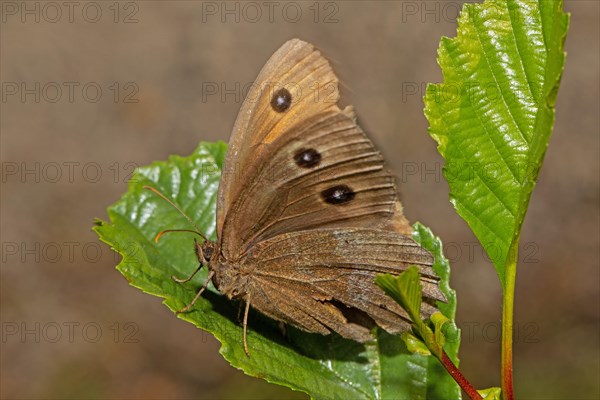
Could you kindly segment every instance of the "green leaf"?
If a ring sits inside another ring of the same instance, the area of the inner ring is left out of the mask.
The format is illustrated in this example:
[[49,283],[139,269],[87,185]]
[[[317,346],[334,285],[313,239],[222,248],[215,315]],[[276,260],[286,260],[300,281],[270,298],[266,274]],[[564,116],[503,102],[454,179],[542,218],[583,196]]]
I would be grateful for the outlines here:
[[[249,375],[305,392],[318,399],[460,399],[460,389],[434,357],[410,354],[401,338],[376,330],[374,340],[364,345],[334,335],[326,336],[305,333],[288,326],[284,335],[279,324],[254,311],[250,312],[248,332],[249,358],[245,355],[242,344],[242,329],[238,319],[239,304],[228,300],[210,285],[190,312],[179,317],[214,335],[222,344],[220,352],[232,365]],[[172,281],[171,276],[187,277],[198,265],[193,246],[194,234],[176,233],[165,234],[158,243],[153,242],[156,234],[165,229],[190,229],[189,223],[174,208],[142,186],[151,185],[169,198],[188,215],[205,234],[215,238],[215,203],[221,168],[226,148],[224,143],[202,143],[190,157],[171,156],[167,162],[157,162],[137,170],[127,192],[119,201],[108,208],[110,222],[96,221],[94,229],[100,238],[124,257],[117,268],[132,285],[146,292],[165,299],[164,303],[172,310],[177,310],[190,302],[206,277],[206,270],[202,270],[191,282],[183,285]],[[442,278],[441,287],[449,302],[439,304],[446,317],[453,318],[456,306],[454,294],[448,285],[449,275],[448,263],[441,259],[441,244],[428,229],[416,224],[414,238],[436,255],[436,271]],[[448,354],[457,357],[458,345],[457,339]]]
[[446,338],[443,330],[445,325],[449,322],[448,318],[439,312],[435,312],[431,317],[431,322],[433,323],[434,327],[435,342],[442,347],[444,346]]
[[[434,331],[421,320],[422,288],[420,281],[420,275],[416,266],[411,266],[399,275],[395,276],[388,274],[381,274],[376,277],[375,282],[386,294],[394,299],[409,315],[413,324],[413,328],[419,335],[422,339],[422,343],[428,350],[428,352],[435,354],[438,359],[442,360],[442,351],[445,342],[445,338],[441,328],[449,319],[438,312],[433,314],[431,320],[435,327]],[[407,333],[401,336],[410,351],[414,353],[425,354],[421,347],[416,342],[417,338]]]
[[[411,266],[399,275],[395,276],[388,274],[381,274],[376,277],[375,282],[384,292],[398,303],[408,314],[413,324],[413,328],[419,335],[422,339],[424,344],[438,359],[442,358],[443,339],[437,343],[435,334],[421,319],[422,289],[420,282],[420,275],[416,266]],[[413,353],[418,349],[413,342],[408,342],[407,347]],[[412,339],[405,335],[402,340]]]
[[492,387],[490,388],[476,391],[486,400],[500,400],[501,398],[501,389],[498,387]]
[[[397,276],[386,274],[381,274],[376,277],[375,282],[384,292],[398,303],[408,314],[413,324],[413,329],[420,335],[420,339],[407,332],[402,335],[402,338],[411,352],[421,354],[434,353],[438,359],[442,360],[442,353],[446,340],[443,329],[445,325],[450,323],[450,327],[452,327],[450,319],[441,312],[437,312],[432,315],[430,319],[434,328],[433,330],[421,320],[422,288],[420,281],[420,275],[416,266],[411,266]],[[452,334],[452,339],[456,339],[456,335]],[[439,258],[440,254],[435,257]]]
[[457,355],[460,343],[460,331],[455,323],[457,298],[456,300],[456,292],[449,286],[450,276],[450,266],[449,262],[445,257],[441,240],[432,233],[430,229],[417,222],[413,227],[413,239],[430,252],[434,257],[434,262],[433,269],[440,278],[439,285],[447,300],[445,303],[437,302],[437,306],[442,316],[436,314],[432,315],[432,319],[443,321],[443,317],[447,318],[443,324],[440,324],[445,338],[444,349],[446,353],[458,368],[459,362]]
[[423,341],[411,333],[409,332],[403,332],[400,336],[405,343],[408,349],[411,353],[415,353],[423,355],[431,355],[431,353]]
[[411,266],[399,275],[395,276],[388,274],[378,275],[375,280],[378,286],[384,290],[388,296],[392,297],[409,315],[414,323],[421,322],[420,312],[422,300],[422,288],[420,284],[420,276],[417,267]]
[[450,186],[450,199],[457,211],[469,225],[492,260],[503,285],[506,283],[506,265],[515,262],[519,236],[531,194],[538,176],[554,122],[554,105],[564,65],[565,54],[563,48],[569,20],[568,16],[562,12],[562,1],[549,0],[487,0],[481,4],[465,4],[458,21],[459,25],[456,38],[442,38],[438,52],[444,83],[428,86],[425,98],[425,113],[430,125],[430,134],[438,144],[438,150],[445,159],[444,175]]

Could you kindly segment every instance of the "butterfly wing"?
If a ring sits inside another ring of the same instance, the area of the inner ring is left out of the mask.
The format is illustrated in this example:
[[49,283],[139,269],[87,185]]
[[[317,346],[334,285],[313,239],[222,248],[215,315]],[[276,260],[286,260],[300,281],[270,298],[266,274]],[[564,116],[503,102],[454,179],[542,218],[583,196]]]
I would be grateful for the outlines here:
[[311,332],[328,333],[334,331],[346,337],[363,342],[369,339],[369,329],[363,324],[348,318],[347,309],[356,311],[393,334],[410,326],[406,313],[374,284],[375,274],[383,272],[395,274],[414,264],[420,266],[426,301],[422,304],[424,316],[431,314],[435,307],[429,303],[444,298],[436,285],[438,279],[433,272],[431,255],[406,236],[399,234],[410,230],[397,198],[393,176],[385,169],[382,157],[358,125],[351,107],[341,110],[338,106],[337,79],[326,59],[308,43],[293,39],[283,45],[269,60],[259,75],[243,104],[234,127],[223,169],[217,204],[217,219],[219,258],[211,264],[219,290],[231,297],[242,294],[247,302],[265,314]]
[[256,243],[281,234],[301,230],[331,227],[359,227],[382,228],[391,224],[393,214],[403,215],[397,209],[396,189],[393,176],[384,167],[383,158],[357,124],[350,108],[340,112],[326,112],[309,117],[293,126],[271,143],[254,146],[255,158],[235,177],[242,178],[243,190],[229,209],[221,235],[221,251],[228,260],[236,260]]
[[293,325],[303,330],[325,334],[334,331],[347,338],[363,342],[371,338],[368,327],[348,319],[349,308],[359,310],[388,332],[395,333],[408,329],[410,325],[409,317],[403,309],[374,284],[376,273],[398,274],[412,264],[419,268],[425,301],[422,306],[422,313],[425,318],[435,312],[434,301],[445,299],[437,286],[438,278],[432,269],[433,257],[410,238],[392,231],[362,228],[340,229],[330,228],[289,233],[277,236],[262,242],[253,247],[241,265],[242,274],[246,271],[249,277],[247,289],[252,306],[270,317]]
[[[244,188],[240,183],[240,174],[257,155],[255,151],[258,145],[271,143],[285,132],[290,132],[290,127],[305,119],[326,111],[339,111],[337,104],[339,94],[337,86],[338,80],[333,72],[329,63],[312,45],[298,39],[294,39],[287,42],[273,54],[261,71],[250,89],[238,114],[229,143],[228,151],[224,162],[223,175],[230,178],[221,180],[218,196],[217,213],[217,232],[222,232],[226,216],[229,210]],[[283,88],[290,96],[280,96]],[[277,103],[278,98],[283,104]]]

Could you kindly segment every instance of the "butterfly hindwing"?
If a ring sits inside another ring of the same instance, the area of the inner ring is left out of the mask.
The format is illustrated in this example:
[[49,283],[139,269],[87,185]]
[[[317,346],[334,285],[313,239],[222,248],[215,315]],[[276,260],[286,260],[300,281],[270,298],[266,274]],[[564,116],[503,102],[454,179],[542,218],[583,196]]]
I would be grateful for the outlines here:
[[361,311],[391,334],[407,329],[410,325],[410,320],[405,311],[379,288],[373,281],[377,273],[398,274],[412,264],[419,268],[425,301],[422,306],[422,314],[427,317],[435,311],[433,302],[445,299],[437,286],[438,279],[432,269],[433,257],[410,238],[391,231],[362,228],[341,229],[329,228],[283,234],[255,245],[241,265],[241,270],[252,272],[247,283],[253,306],[263,313],[303,329],[323,333],[324,329],[337,332],[342,336],[363,342],[369,338],[368,331],[364,326],[348,321],[346,313],[350,308]]

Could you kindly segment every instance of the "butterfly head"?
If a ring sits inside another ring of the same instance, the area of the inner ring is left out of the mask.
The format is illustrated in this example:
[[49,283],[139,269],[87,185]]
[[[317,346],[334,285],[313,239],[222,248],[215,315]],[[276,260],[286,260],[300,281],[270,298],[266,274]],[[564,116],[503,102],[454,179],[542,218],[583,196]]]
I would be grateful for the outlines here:
[[209,240],[206,240],[200,244],[198,241],[195,241],[195,248],[197,257],[199,262],[204,265],[210,265],[212,259],[216,254],[216,243]]

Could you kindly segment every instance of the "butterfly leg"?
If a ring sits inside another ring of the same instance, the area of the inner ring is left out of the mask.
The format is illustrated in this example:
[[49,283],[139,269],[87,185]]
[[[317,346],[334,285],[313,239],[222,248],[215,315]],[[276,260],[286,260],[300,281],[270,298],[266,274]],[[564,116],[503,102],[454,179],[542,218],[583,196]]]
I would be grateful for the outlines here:
[[247,344],[247,323],[249,311],[251,297],[249,293],[246,299],[246,304],[243,322],[243,342],[244,350],[247,356],[250,357]]
[[237,321],[238,323],[242,322],[241,318],[242,314],[242,303],[240,302],[239,301],[238,306]]
[[281,333],[284,338],[288,338],[288,333],[287,324],[283,322],[280,321],[278,324],[278,327]]
[[203,263],[203,259],[204,259],[203,255],[202,248],[198,243],[199,242],[195,239],[194,238],[195,249],[197,257],[199,261],[199,265],[197,268],[189,277],[185,278],[179,278],[173,275],[171,278],[175,281],[179,283],[185,283],[189,281],[200,271],[204,264]]
[[214,271],[211,271],[207,277],[203,285],[194,298],[191,303],[181,309],[175,312],[178,314],[186,312],[190,310],[194,304],[199,298],[202,293],[207,287],[211,280],[214,274]]
[[186,278],[179,278],[174,275],[171,276],[172,279],[178,283],[185,283],[189,281],[200,271],[203,266],[203,265],[201,262],[198,267],[191,275]]

